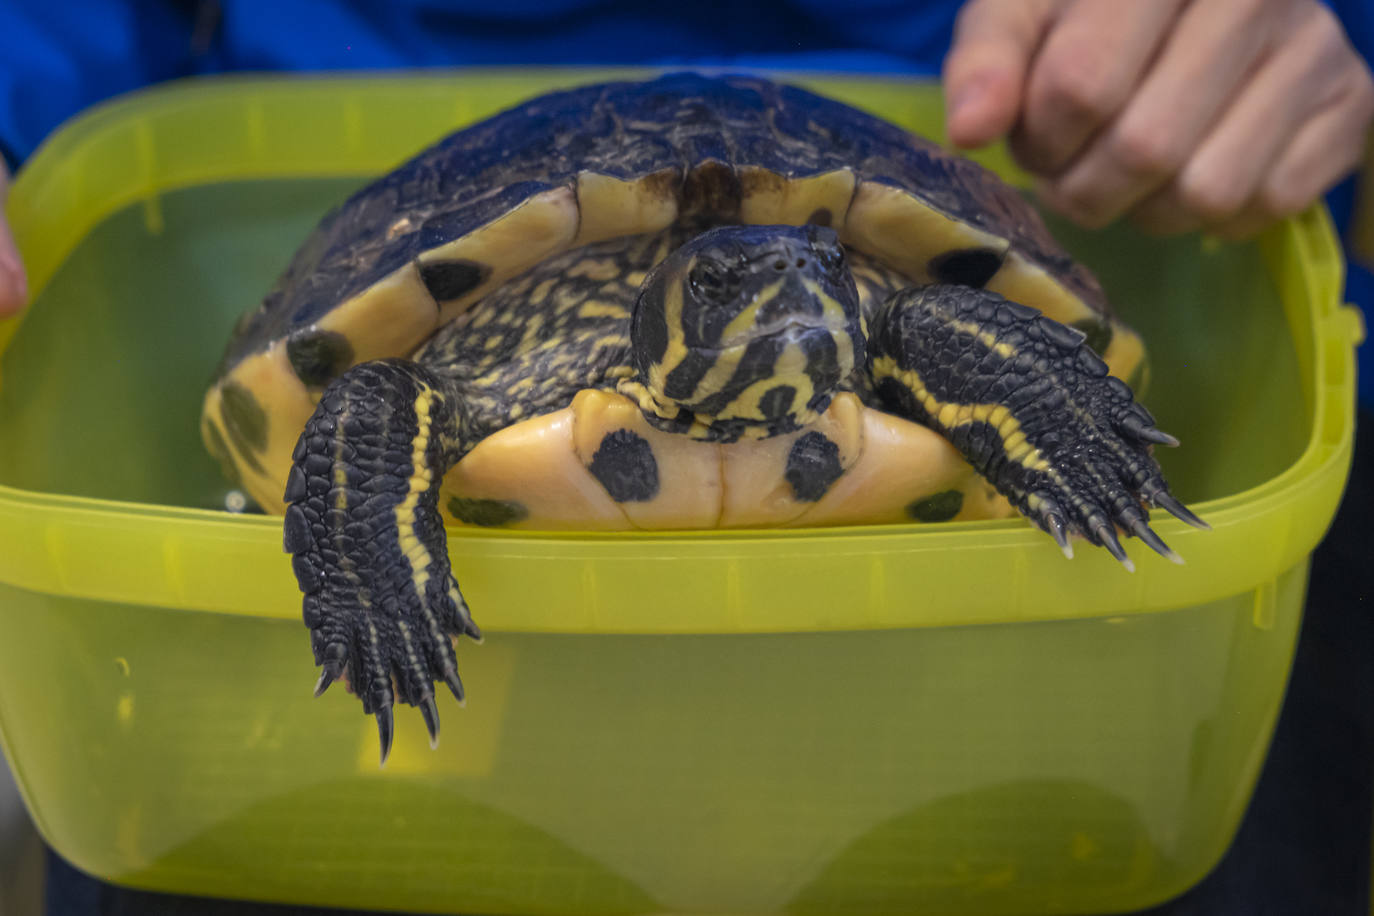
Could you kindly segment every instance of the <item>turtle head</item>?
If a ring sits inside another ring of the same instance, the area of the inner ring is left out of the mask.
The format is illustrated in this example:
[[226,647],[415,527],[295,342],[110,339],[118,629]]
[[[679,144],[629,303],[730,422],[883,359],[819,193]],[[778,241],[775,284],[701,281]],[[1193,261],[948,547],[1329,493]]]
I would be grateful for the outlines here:
[[761,438],[792,430],[813,420],[862,358],[864,338],[856,288],[836,233],[827,227],[807,226],[732,226],[713,229],[695,237],[671,253],[644,279],[633,315],[632,342],[637,377],[622,387],[651,416],[680,425],[690,420],[692,435],[710,439]]

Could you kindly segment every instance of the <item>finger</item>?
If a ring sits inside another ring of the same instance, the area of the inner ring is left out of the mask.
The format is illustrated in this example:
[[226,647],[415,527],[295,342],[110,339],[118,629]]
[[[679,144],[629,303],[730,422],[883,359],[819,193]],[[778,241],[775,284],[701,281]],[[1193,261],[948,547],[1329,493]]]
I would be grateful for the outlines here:
[[1274,166],[1265,176],[1256,194],[1238,215],[1215,229],[1219,236],[1235,239],[1250,237],[1277,219],[1299,214],[1353,170],[1360,162],[1374,114],[1374,85],[1361,64],[1363,79],[1354,85],[1333,104],[1315,113],[1299,130]]
[[1237,17],[1234,0],[1197,0],[1183,9],[1158,57],[1121,114],[1094,139],[1076,160],[1052,182],[1046,202],[1087,226],[1101,226],[1110,222],[1169,180],[1186,162],[1206,132],[1239,89],[1242,81],[1263,53],[1278,25],[1269,17],[1258,15]]
[[1113,119],[1135,89],[1178,14],[1182,0],[1132,0],[1113,4],[1096,0],[1076,0],[1055,21],[1030,66],[1023,113],[1012,135],[1012,148],[1024,168],[1046,175],[1059,172],[1100,128]]
[[1313,4],[1288,37],[1269,54],[1179,173],[1167,185],[1138,206],[1133,217],[1147,228],[1162,232],[1176,232],[1203,226],[1220,226],[1231,222],[1252,206],[1262,180],[1311,113],[1333,103],[1338,95],[1355,87],[1364,67],[1349,44],[1337,19],[1324,7]]
[[1008,133],[1020,110],[1027,66],[1059,0],[971,0],[959,11],[951,50],[945,58],[942,75],[947,99],[947,133],[953,143],[964,148],[982,146]]
[[4,214],[8,190],[8,172],[0,161],[0,318],[15,314],[22,309],[27,300],[28,293],[25,273],[11,232]]
[[1186,206],[1179,195],[1177,185],[1171,182],[1136,205],[1131,214],[1132,221],[1148,232],[1158,235],[1177,235],[1201,229],[1205,226],[1200,215]]

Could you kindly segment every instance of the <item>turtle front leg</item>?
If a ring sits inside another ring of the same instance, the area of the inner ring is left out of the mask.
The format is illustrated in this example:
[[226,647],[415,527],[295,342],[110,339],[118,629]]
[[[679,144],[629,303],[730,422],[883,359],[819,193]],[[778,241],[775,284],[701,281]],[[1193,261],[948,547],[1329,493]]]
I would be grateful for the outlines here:
[[322,669],[316,696],[344,673],[367,713],[377,716],[383,764],[390,752],[393,730],[392,706],[396,699],[421,708],[433,743],[437,743],[439,725],[433,685],[442,679],[461,702],[463,693],[451,636],[481,637],[450,570],[443,524],[437,505],[441,480],[457,456],[453,443],[461,402],[449,383],[416,364],[400,359],[359,364],[327,387],[296,448],[285,494],[284,543],[303,594],[303,620],[310,629],[315,661]]
[[1081,333],[989,291],[962,286],[936,285],[899,291],[877,312],[871,334],[873,384],[892,411],[941,431],[997,489],[1072,556],[1069,535],[1076,534],[1106,549],[1128,568],[1134,568],[1117,539],[1117,527],[1174,561],[1180,560],[1151,528],[1141,503],[1158,506],[1198,528],[1208,526],[1172,496],[1150,449],[1153,444],[1176,446],[1178,441],[1157,429],[1150,413],[1135,401],[1129,385],[1109,375],[1106,364],[1084,344]]

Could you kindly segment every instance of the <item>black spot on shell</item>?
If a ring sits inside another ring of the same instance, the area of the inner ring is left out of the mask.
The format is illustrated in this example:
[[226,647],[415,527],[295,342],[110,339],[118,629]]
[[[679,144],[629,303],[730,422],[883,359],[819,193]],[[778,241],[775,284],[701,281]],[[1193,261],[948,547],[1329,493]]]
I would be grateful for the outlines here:
[[812,212],[807,219],[805,223],[829,227],[833,222],[833,215],[829,209],[822,207]]
[[242,480],[223,435],[216,424],[207,420],[203,428],[205,444],[208,452],[219,466],[222,474],[229,482],[236,486],[241,486]]
[[656,460],[649,442],[632,430],[618,429],[605,435],[588,468],[616,502],[647,501],[658,495],[660,485]]
[[760,411],[765,420],[772,421],[780,419],[791,411],[797,393],[795,387],[788,385],[778,385],[768,390],[761,398],[759,404]]
[[342,333],[310,327],[297,331],[290,336],[286,345],[288,359],[294,371],[304,384],[311,387],[323,387],[354,363],[354,351],[346,337]]
[[487,265],[464,259],[452,259],[424,262],[419,265],[419,272],[422,281],[436,301],[443,302],[457,299],[478,287],[490,274],[491,268]]
[[922,522],[938,522],[947,521],[955,517],[961,509],[964,497],[961,491],[952,489],[938,493],[924,499],[914,501],[906,507],[906,512],[912,519]]
[[805,502],[815,502],[822,498],[832,485],[843,473],[837,444],[820,432],[810,431],[798,438],[789,453],[785,474],[785,478],[792,487],[796,499]]
[[467,524],[485,527],[498,527],[520,521],[528,517],[528,509],[519,501],[473,498],[466,498],[455,496],[448,501],[449,511],[454,517]]
[[996,273],[1002,264],[1004,257],[1002,253],[984,248],[971,248],[946,252],[931,259],[928,265],[929,274],[939,282],[982,288]]
[[221,389],[221,410],[225,423],[225,432],[236,448],[243,462],[257,472],[264,472],[254,453],[265,450],[267,436],[267,415],[254,396],[243,386],[236,382],[228,382]]
[[1098,354],[1104,354],[1111,343],[1115,334],[1108,319],[1089,318],[1070,323],[1070,326],[1085,334],[1085,344]]

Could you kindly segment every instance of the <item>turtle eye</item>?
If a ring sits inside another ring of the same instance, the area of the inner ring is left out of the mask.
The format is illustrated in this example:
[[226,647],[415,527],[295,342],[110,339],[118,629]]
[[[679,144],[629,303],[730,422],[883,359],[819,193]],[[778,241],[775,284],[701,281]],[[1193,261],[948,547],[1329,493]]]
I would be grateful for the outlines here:
[[722,304],[729,301],[738,293],[739,285],[738,278],[717,261],[703,258],[697,261],[689,271],[688,282],[693,296],[707,303]]

